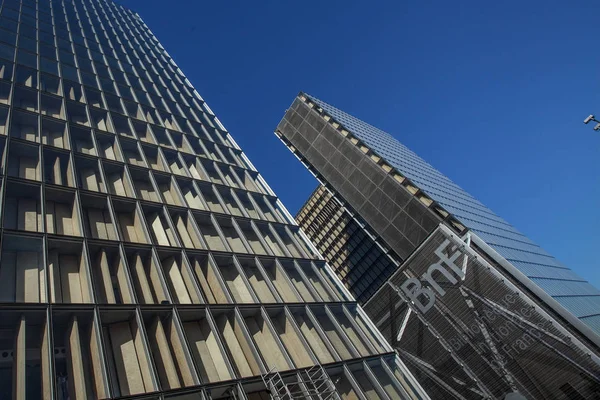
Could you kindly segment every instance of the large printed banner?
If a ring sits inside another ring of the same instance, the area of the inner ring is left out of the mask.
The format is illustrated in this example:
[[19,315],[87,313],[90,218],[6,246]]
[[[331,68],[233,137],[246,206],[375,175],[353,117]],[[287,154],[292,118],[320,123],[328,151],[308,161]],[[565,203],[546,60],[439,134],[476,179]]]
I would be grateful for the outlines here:
[[463,241],[441,225],[413,254],[390,279],[367,303],[364,308],[433,398],[447,399],[514,398],[539,399],[600,399],[600,366],[598,357],[555,319],[539,307],[540,302],[524,292],[506,276],[480,256]]

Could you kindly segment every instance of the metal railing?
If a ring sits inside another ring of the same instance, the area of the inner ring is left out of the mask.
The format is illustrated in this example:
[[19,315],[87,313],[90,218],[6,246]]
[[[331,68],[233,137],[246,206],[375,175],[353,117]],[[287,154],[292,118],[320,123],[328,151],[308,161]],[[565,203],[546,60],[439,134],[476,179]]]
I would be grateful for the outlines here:
[[286,383],[279,371],[273,369],[262,376],[263,383],[269,392],[271,400],[287,400],[304,399],[327,400],[340,400],[340,397],[336,389],[334,384],[322,365],[318,364],[307,369],[300,370],[297,375],[297,381],[290,382]]

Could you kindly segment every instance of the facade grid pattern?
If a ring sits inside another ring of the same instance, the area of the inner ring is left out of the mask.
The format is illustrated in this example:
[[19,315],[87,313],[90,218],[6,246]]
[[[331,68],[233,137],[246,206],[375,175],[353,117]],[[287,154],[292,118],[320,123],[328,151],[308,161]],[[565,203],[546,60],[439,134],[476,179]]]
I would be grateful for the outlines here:
[[405,399],[412,390],[401,364],[301,233],[295,223],[213,113],[137,14],[105,0],[2,0],[0,11],[0,339],[0,386],[7,397],[50,399],[142,398],[147,399],[269,398],[259,376],[275,370],[293,384],[301,369],[323,364],[340,394],[362,396],[366,391],[381,399]]
[[[372,261],[357,254],[360,264],[353,264],[348,254],[357,248],[354,243],[361,242],[360,249],[375,244],[394,262],[396,269],[364,304],[366,312],[408,365],[432,398],[502,398],[509,393],[521,393],[528,398],[588,398],[598,392],[599,337],[581,321],[551,298],[553,291],[544,292],[492,248],[473,230],[469,230],[414,182],[368,146],[302,91],[293,102],[274,132],[321,183],[297,216],[300,225],[332,264],[339,275],[348,276],[350,268],[364,271],[373,268]],[[354,221],[361,230],[347,229]],[[540,336],[542,332],[553,340],[553,344]],[[560,333],[560,339],[546,327]],[[354,242],[347,234],[358,238]],[[347,287],[356,292],[358,288]]]
[[600,334],[600,290],[568,268],[456,184],[388,133],[369,124],[317,98],[306,95],[320,107],[394,168],[415,183],[418,187],[480,237],[496,251],[552,297],[596,332]]
[[296,216],[297,222],[345,285],[359,303],[365,303],[395,271],[397,266],[377,243],[369,237],[364,229],[359,224],[337,201],[326,188],[319,185]]

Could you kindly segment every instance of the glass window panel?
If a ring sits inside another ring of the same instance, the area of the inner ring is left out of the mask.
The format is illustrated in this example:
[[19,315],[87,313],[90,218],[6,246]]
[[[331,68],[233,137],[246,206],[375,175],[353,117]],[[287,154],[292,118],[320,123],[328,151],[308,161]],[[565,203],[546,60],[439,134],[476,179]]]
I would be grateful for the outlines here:
[[37,56],[34,54],[27,52],[23,50],[19,49],[17,53],[17,63],[33,68],[37,68]]
[[40,71],[52,74],[58,76],[59,74],[58,67],[58,63],[55,61],[42,57],[40,59]]

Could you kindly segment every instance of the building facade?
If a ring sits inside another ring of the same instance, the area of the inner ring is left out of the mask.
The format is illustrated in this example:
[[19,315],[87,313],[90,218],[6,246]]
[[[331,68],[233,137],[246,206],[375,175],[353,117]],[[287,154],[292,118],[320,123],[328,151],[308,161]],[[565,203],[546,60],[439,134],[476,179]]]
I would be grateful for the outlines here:
[[137,14],[107,0],[2,0],[0,11],[0,324],[0,399],[203,399],[334,398],[381,399],[427,398],[426,394],[320,256],[214,114]]
[[370,236],[363,223],[355,218],[324,186],[319,185],[296,216],[296,221],[317,249],[325,258],[346,287],[361,304],[365,303],[388,279],[397,270],[398,266],[388,255],[386,251],[374,240]]
[[360,146],[366,146],[371,154],[384,160],[387,165],[412,182],[414,186],[471,231],[474,232],[517,269],[527,276],[530,280],[597,333],[600,334],[600,291],[557,260],[449,179],[389,134],[358,119],[316,98],[311,97],[316,106],[320,107],[332,118],[351,132],[355,140],[360,141]]
[[[489,237],[500,228],[501,220],[445,177],[389,135],[305,93],[300,92],[276,129],[277,135],[322,184],[299,212],[296,219],[348,288],[365,306],[365,310],[433,398],[501,398],[512,393],[519,393],[527,398],[595,398],[600,391],[600,341],[594,321],[598,309],[568,308],[559,292],[580,298],[580,305],[596,301],[594,289],[541,250],[514,242],[517,232],[502,221],[506,233],[501,246]],[[536,266],[539,275],[549,274],[538,278],[524,265]],[[474,223],[474,216],[487,223]]]

